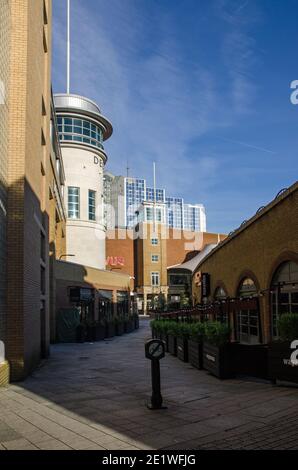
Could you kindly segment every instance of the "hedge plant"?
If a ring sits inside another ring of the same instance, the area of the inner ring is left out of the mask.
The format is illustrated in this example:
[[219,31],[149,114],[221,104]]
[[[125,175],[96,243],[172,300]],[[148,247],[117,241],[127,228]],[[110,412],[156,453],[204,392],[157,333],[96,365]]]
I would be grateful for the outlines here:
[[231,331],[229,326],[220,322],[216,321],[211,321],[213,322],[206,322],[205,325],[205,331],[204,336],[206,340],[207,341],[211,344],[218,347],[223,345],[229,342],[230,338],[230,333]]
[[298,339],[298,314],[296,313],[291,314],[289,313],[284,313],[278,318],[277,323],[277,327],[279,334],[280,339],[283,341],[292,341],[296,339]]

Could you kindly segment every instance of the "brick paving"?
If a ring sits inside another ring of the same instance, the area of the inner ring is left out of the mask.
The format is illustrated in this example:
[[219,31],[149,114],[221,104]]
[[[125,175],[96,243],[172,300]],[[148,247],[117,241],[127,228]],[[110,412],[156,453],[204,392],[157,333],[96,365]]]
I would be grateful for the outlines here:
[[150,395],[150,363],[144,356],[144,340],[150,336],[148,322],[143,320],[139,330],[127,335],[92,344],[66,344],[53,346],[51,358],[25,381],[0,390],[0,449],[109,449],[182,449],[298,449],[298,387],[274,387],[270,384],[252,379],[239,378],[222,382],[205,371],[199,371],[169,355],[161,361],[161,377],[164,402],[169,407],[165,410],[151,411],[145,407]]

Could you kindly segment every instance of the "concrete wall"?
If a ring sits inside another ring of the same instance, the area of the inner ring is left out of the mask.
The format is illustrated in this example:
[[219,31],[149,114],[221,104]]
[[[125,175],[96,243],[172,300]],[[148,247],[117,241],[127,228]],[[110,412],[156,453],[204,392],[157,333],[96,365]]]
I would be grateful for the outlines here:
[[[67,254],[74,254],[76,258],[66,258],[70,261],[100,269],[105,269],[105,229],[103,223],[103,166],[98,163],[99,157],[94,160],[96,153],[86,149],[62,146],[62,151],[66,177],[65,205],[67,208],[68,202],[68,186],[80,187],[80,214],[79,219],[67,219],[67,241],[66,248]],[[88,190],[92,190],[96,191],[96,221],[89,221],[88,216]]]

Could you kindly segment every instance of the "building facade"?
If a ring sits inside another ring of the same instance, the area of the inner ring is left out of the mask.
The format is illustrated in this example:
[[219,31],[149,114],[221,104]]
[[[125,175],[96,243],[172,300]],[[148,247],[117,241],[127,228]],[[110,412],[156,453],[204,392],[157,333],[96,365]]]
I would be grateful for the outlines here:
[[[246,221],[208,254],[197,267],[193,276],[193,290],[195,303],[205,303],[213,313],[219,310],[225,313],[225,317],[230,323],[232,330],[232,338],[246,344],[256,344],[267,343],[278,336],[277,325],[277,318],[284,313],[298,313],[298,182],[281,192],[272,202],[258,210],[254,217]],[[208,277],[208,289],[202,290],[202,283],[203,275]]]
[[[108,230],[106,240],[106,263],[107,269],[116,272],[130,274],[130,288],[135,303],[140,313],[146,313],[152,309],[156,308],[165,302],[169,305],[174,303],[179,304],[185,289],[181,289],[181,279],[177,280],[178,284],[174,284],[175,279],[170,277],[171,268],[179,268],[180,264],[192,258],[210,243],[217,243],[224,239],[226,235],[177,230],[167,227],[165,223],[161,223],[156,220],[155,228],[152,220],[144,220],[140,213],[141,220],[134,229],[122,229]],[[188,296],[191,292],[191,283],[192,271],[187,270],[187,282],[190,286]],[[142,205],[146,216],[146,208],[152,208],[152,204],[146,203]]]
[[[5,284],[5,304],[3,300],[3,291],[0,301],[0,310],[6,321],[1,323],[1,340],[4,339],[7,358],[10,364],[12,381],[22,379],[48,354],[50,337],[50,250],[54,257],[64,250],[65,232],[65,215],[63,201],[63,194],[64,175],[63,164],[57,145],[50,80],[51,62],[51,0],[32,2],[24,0],[11,0],[1,5],[0,15],[1,19],[1,90],[2,100],[4,91],[4,106],[0,104],[1,122],[1,151],[0,155],[1,195],[0,223],[1,288]],[[6,281],[2,268],[2,259],[6,269]],[[4,214],[6,221],[6,231],[2,223]]]
[[156,188],[154,194],[154,188],[147,186],[146,180],[132,177],[114,176],[110,173],[105,174],[107,192],[105,194],[105,199],[107,218],[106,224],[109,229],[116,227],[121,228],[132,228],[137,224],[138,218],[137,213],[142,202],[165,204],[165,223],[169,228],[202,232],[206,232],[206,213],[203,204],[188,204],[184,202],[183,198],[173,197],[167,197],[165,189]]
[[6,324],[6,268],[6,252],[7,248],[6,239],[7,207],[8,175],[7,159],[8,151],[8,132],[9,106],[8,93],[9,81],[10,59],[11,14],[10,4],[10,0],[4,0],[1,5],[0,20],[0,281],[0,339],[5,342]]
[[55,96],[55,105],[57,117],[60,143],[64,162],[67,185],[65,193],[65,203],[67,214],[67,236],[65,260],[100,269],[105,269],[105,233],[103,191],[103,174],[104,166],[107,160],[107,156],[104,150],[103,142],[112,135],[112,127],[110,123],[102,114],[97,104],[81,96],[60,94]]

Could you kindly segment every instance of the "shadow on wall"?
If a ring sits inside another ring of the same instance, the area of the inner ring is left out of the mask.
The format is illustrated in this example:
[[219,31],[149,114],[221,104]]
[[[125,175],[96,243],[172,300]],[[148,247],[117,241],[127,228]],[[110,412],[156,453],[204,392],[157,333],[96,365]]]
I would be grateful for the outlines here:
[[47,299],[47,294],[49,286],[48,267],[49,214],[41,211],[40,200],[26,179],[21,178],[7,188],[7,265],[6,308],[9,313],[6,318],[5,334],[6,338],[5,342],[7,355],[11,369],[11,380],[21,380],[37,366],[42,358],[47,356],[49,352],[49,311]]
[[6,258],[7,242],[6,238],[7,208],[7,187],[4,183],[2,176],[0,172],[0,341],[5,342],[6,334],[6,295],[7,287],[6,264]]

